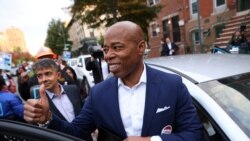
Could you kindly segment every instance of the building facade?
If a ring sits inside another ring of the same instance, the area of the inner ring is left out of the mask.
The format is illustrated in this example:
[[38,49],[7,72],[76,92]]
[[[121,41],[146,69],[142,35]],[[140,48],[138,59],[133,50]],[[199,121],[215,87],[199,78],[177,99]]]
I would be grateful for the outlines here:
[[0,32],[0,45],[1,51],[8,52],[13,52],[17,51],[22,52],[28,52],[27,46],[26,45],[25,38],[23,33],[19,28],[11,27],[2,32]]
[[72,48],[71,50],[73,54],[73,56],[77,56],[81,54],[87,54],[87,47],[89,47],[85,44],[98,45],[98,41],[101,38],[105,31],[105,29],[104,27],[96,28],[91,28],[86,24],[81,23],[81,21],[79,20],[74,20],[72,19],[69,23],[68,25],[69,37],[72,42]]
[[[160,55],[161,47],[161,39],[166,35],[170,36],[172,40],[180,47],[179,54],[190,53],[208,52],[216,43],[225,43],[229,41],[229,37],[219,37],[226,34],[230,37],[235,29],[240,27],[240,25],[249,20],[246,18],[249,14],[250,4],[250,0],[174,0],[147,0],[150,5],[160,4],[164,6],[162,10],[158,15],[158,18],[154,21],[150,23],[149,28],[149,44],[151,49],[149,57],[156,57]],[[227,27],[230,29],[225,29],[230,22],[232,18],[242,15],[241,21],[237,20],[237,23],[231,24],[235,27]],[[202,40],[199,39],[199,30],[201,30],[201,34]],[[231,30],[227,33],[222,33],[223,31],[226,32],[225,30]],[[221,42],[218,38],[224,38]],[[247,29],[250,25],[247,22]],[[201,16],[198,19],[198,14]]]

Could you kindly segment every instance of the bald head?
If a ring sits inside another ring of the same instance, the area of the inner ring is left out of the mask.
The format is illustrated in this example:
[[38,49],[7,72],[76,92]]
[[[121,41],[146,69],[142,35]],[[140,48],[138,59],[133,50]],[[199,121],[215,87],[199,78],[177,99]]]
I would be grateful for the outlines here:
[[110,27],[107,29],[109,30],[107,30],[105,35],[111,34],[115,34],[114,33],[118,35],[125,34],[126,34],[126,37],[130,38],[130,40],[137,42],[139,42],[143,40],[144,40],[144,35],[142,30],[140,26],[135,23],[134,23],[130,21],[120,21],[122,22],[118,22],[114,24]]

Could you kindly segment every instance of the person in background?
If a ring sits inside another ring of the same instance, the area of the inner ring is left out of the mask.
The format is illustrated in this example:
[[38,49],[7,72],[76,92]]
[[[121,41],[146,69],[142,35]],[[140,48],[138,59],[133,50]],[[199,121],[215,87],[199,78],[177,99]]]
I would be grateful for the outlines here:
[[20,66],[19,64],[18,71],[17,81],[18,85],[18,91],[20,95],[24,101],[28,100],[30,97],[29,91],[29,87],[28,83],[29,77],[27,74],[28,72],[23,64],[21,64]]
[[62,56],[58,56],[57,61],[56,61],[58,65],[59,65],[61,70],[65,69],[63,68],[67,66],[68,66],[67,61],[64,60]]
[[20,121],[24,122],[23,116],[24,110],[23,104],[21,99],[16,95],[5,89],[7,87],[4,79],[0,74],[0,119],[7,119],[11,120]]
[[76,74],[73,68],[69,66],[67,66],[63,68],[63,72],[64,71],[73,79],[75,84],[78,85],[80,85],[78,83]]
[[166,36],[163,41],[162,47],[161,56],[167,56],[176,55],[179,49],[179,48],[173,41],[172,43],[169,36]]
[[58,81],[59,76],[61,75],[60,68],[53,59],[45,58],[39,60],[34,64],[32,68],[34,71],[37,77],[40,87],[44,87],[45,89],[46,95],[48,99],[50,107],[51,112],[56,113],[60,118],[61,119],[65,121],[70,122],[80,113],[82,107],[82,103],[81,96],[79,88],[74,85],[61,85]]
[[243,43],[246,42],[246,39],[242,36],[240,31],[238,30],[236,30],[232,36],[231,39],[228,44],[231,46],[240,46],[242,42]]
[[9,84],[8,89],[11,93],[16,94],[17,90],[16,88],[16,84],[12,76],[8,75]]
[[74,83],[81,91],[82,94],[82,91],[80,87],[80,83],[78,79],[77,80],[77,76],[74,69],[72,67],[68,66],[64,67],[64,69],[62,71],[68,74],[69,78],[70,76],[73,81],[73,85]]
[[[180,76],[159,71],[146,65],[143,60],[144,52],[146,47],[144,38],[144,34],[141,28],[135,23],[128,21],[120,21],[109,27],[104,36],[104,44],[103,49],[104,53],[104,57],[109,66],[110,70],[114,76],[97,84],[90,89],[89,96],[80,114],[70,123],[64,122],[54,113],[49,110],[49,102],[42,87],[40,91],[41,98],[37,100],[33,99],[28,100],[25,106],[25,113],[24,117],[27,122],[32,123],[40,123],[49,128],[54,129],[85,139],[98,127],[99,132],[98,139],[103,140],[114,134],[124,141],[202,141],[202,126],[193,103],[190,95]],[[109,132],[106,137],[100,136],[103,131]]]
[[[25,95],[25,98],[26,100],[30,98],[31,94],[30,95],[31,87],[39,84],[36,75],[33,71],[30,71],[22,74],[20,79],[23,80],[20,84],[20,95]],[[35,57],[36,61],[37,61],[44,58],[56,59],[56,55],[50,48],[46,47],[41,47],[38,51]],[[62,71],[60,77],[59,76],[58,80],[62,85],[66,84],[68,85],[73,84],[73,80],[67,75],[68,74]]]
[[91,58],[88,62],[87,60],[86,66],[86,70],[92,71],[93,73],[94,83],[96,84],[103,81],[108,75],[109,71],[108,73],[108,66],[103,57],[103,52],[100,46],[91,46],[88,48],[88,52],[91,54]]
[[243,36],[242,35],[240,30],[236,30],[232,36],[230,41],[229,42],[227,48],[226,46],[227,50],[228,50],[232,53],[234,53],[247,54],[248,52],[247,41],[245,37]]

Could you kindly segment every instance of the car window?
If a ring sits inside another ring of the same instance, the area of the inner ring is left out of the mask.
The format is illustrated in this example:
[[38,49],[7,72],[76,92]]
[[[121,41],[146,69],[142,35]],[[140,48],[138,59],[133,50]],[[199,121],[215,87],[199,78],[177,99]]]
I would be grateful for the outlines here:
[[250,137],[250,125],[249,127],[250,119],[250,109],[249,111],[250,103],[249,99],[250,97],[250,73],[246,73],[248,74],[243,74],[222,79],[199,84],[199,88],[200,87],[210,95],[223,109],[245,133],[246,134]]
[[76,66],[77,64],[77,60],[75,59],[74,58],[71,62],[71,66]]
[[197,112],[199,116],[203,126],[203,141],[229,141],[229,139],[226,135],[217,124],[204,108],[195,100],[193,98],[193,102],[197,110]]
[[87,63],[88,62],[89,62],[91,58],[92,57],[86,57],[85,60],[85,67]]
[[82,58],[79,58],[79,62],[78,65],[80,65],[81,68],[83,66],[83,62]]

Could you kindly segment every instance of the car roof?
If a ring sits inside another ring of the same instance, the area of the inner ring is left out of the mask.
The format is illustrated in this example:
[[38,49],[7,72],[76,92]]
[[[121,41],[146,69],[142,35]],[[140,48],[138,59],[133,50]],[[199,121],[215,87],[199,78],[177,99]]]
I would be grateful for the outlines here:
[[90,57],[92,56],[89,54],[84,54],[86,55],[81,55],[77,58],[81,57],[85,58]]
[[188,55],[183,55],[169,56],[154,58],[147,59],[144,61],[148,64],[170,70],[188,79],[193,81],[195,83],[200,83],[212,80],[220,79],[223,78],[236,75],[245,73],[250,72],[250,55],[234,54],[192,54]]

